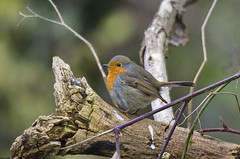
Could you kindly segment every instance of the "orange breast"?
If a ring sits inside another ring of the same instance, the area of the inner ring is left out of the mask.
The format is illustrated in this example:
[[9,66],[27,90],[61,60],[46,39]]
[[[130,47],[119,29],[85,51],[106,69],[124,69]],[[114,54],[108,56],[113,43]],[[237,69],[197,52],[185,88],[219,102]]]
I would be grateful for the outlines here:
[[113,89],[113,85],[116,79],[117,75],[118,75],[123,72],[124,72],[128,71],[123,67],[117,67],[115,63],[114,65],[115,62],[111,62],[109,65],[108,71],[107,82],[109,91],[112,91]]

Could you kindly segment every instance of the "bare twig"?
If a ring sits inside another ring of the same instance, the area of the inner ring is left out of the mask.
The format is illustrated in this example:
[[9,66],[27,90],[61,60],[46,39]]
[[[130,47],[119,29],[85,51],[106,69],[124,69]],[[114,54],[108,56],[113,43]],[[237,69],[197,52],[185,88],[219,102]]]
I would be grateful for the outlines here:
[[222,128],[208,128],[195,130],[198,132],[202,134],[205,132],[227,132],[236,134],[240,135],[240,130],[233,129],[228,127],[224,122],[222,118],[223,117],[219,117],[220,119],[221,125],[222,123]]
[[[106,80],[106,76],[101,63],[95,50],[93,46],[89,41],[79,34],[68,25],[65,23],[63,18],[57,7],[52,0],[49,0],[49,1],[53,7],[57,14],[61,22],[47,18],[40,15],[35,12],[28,7],[25,8],[32,14],[25,14],[20,12],[19,14],[23,17],[21,21],[19,22],[17,26],[18,26],[27,18],[39,18],[52,23],[60,25],[64,27],[71,32],[79,39],[85,43],[87,45],[91,52],[94,57],[100,72],[101,72],[105,85],[109,92]],[[114,106],[116,107],[117,106],[115,100],[110,96]]]
[[119,140],[120,128],[119,130],[116,126],[114,129],[116,143],[115,146],[116,147],[116,151],[114,155],[114,156],[116,159],[120,159],[120,145]]
[[182,105],[178,115],[172,127],[171,128],[170,132],[169,132],[167,137],[161,150],[159,154],[157,159],[162,159],[162,157],[167,146],[171,138],[172,134],[173,134],[175,129],[177,126],[179,122],[180,118],[182,115],[187,105],[188,101],[185,101]]
[[209,132],[227,132],[236,134],[240,135],[240,130],[238,130],[226,127],[227,128],[208,128],[195,130],[200,133]]
[[[227,126],[223,120],[224,119],[220,116],[219,118],[222,126],[223,128],[227,128]],[[201,129],[201,128],[200,127],[200,129]]]
[[[205,33],[205,28],[211,14],[218,0],[214,0],[214,2],[212,4],[211,8],[209,10],[207,15],[201,28],[202,41],[203,53],[203,61],[196,74],[194,78],[193,82],[196,83],[200,74],[205,66],[205,65],[207,61],[207,52],[206,48]],[[190,101],[188,105],[188,113],[189,115],[192,111],[192,101]],[[191,125],[191,115],[188,119],[187,125],[189,129]],[[194,87],[191,87],[190,90],[189,94],[190,93],[194,92]]]
[[93,55],[104,80],[106,86],[107,88],[106,80],[106,76],[103,69],[102,64],[101,64],[96,52],[92,44],[82,36],[79,34],[69,26],[65,23],[60,12],[59,11],[57,7],[52,1],[53,0],[49,0],[49,1],[55,10],[60,20],[60,22],[58,21],[47,18],[40,15],[35,12],[28,7],[25,8],[31,13],[30,15],[26,14],[20,12],[19,14],[23,17],[19,24],[17,25],[19,25],[27,18],[39,18],[52,23],[60,25],[64,27],[71,32],[79,39],[83,41],[88,47]]
[[59,11],[55,4],[51,1],[53,0],[49,0],[49,1],[54,8],[56,12],[57,13],[59,18],[60,18],[60,20],[64,25],[65,23],[63,19],[62,16]]
[[191,113],[187,115],[184,119],[178,126],[180,126],[193,114],[197,111],[198,111],[198,110],[206,101],[211,95],[211,93],[209,93],[201,102]]
[[67,146],[59,149],[61,150],[71,148],[82,144],[89,141],[101,136],[102,136],[114,131],[114,129],[110,129],[110,130],[105,131],[99,134],[92,137],[86,139],[78,143],[68,146]]
[[25,14],[21,12],[19,14],[24,17],[22,19],[20,22],[17,26],[18,26],[22,23],[21,22],[27,18],[39,18],[52,23],[60,25],[64,25],[62,24],[64,23],[56,21],[42,16],[38,14],[32,10],[28,7],[25,8],[32,14]]
[[217,95],[222,94],[226,94],[234,96],[234,97],[236,101],[236,102],[238,108],[240,113],[240,106],[238,98],[236,94],[231,92],[218,92],[214,93],[214,92],[211,94],[216,94]]

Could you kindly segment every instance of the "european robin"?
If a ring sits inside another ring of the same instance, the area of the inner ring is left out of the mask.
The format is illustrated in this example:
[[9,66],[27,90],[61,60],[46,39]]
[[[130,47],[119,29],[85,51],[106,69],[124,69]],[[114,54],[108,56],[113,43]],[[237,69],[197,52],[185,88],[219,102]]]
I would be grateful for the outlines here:
[[162,97],[159,93],[162,87],[190,86],[193,87],[195,83],[188,81],[184,81],[164,82],[160,82],[156,79],[147,71],[143,68],[131,61],[127,56],[117,55],[111,59],[109,63],[102,65],[108,67],[107,83],[110,94],[116,101],[119,109],[124,112],[128,113],[133,114],[139,110],[144,108],[150,104],[153,100],[157,98],[161,99],[164,103],[168,103]]

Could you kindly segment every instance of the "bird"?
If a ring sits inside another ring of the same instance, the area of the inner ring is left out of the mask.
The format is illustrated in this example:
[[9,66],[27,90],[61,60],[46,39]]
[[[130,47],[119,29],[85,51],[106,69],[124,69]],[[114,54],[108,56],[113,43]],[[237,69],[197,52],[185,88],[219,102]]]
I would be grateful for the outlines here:
[[107,64],[103,64],[103,66],[108,68],[108,74],[106,79],[108,90],[112,98],[116,101],[118,109],[124,113],[135,114],[137,111],[146,107],[154,100],[158,98],[167,104],[167,101],[160,95],[161,87],[172,87],[187,86],[194,87],[194,83],[190,81],[183,81],[163,82],[159,82],[155,77],[142,67],[131,61],[128,57],[121,55],[115,55]]

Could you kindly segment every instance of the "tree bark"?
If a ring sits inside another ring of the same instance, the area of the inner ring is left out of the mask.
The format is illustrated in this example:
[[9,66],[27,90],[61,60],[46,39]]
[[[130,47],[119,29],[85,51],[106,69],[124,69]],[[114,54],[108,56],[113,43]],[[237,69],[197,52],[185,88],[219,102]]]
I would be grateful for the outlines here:
[[[163,0],[152,22],[146,31],[145,30],[144,38],[140,52],[140,58],[143,64],[145,69],[151,73],[158,81],[164,82],[168,81],[165,59],[168,49],[169,43],[173,44],[177,46],[179,45],[183,45],[187,42],[186,29],[185,25],[182,21],[182,15],[186,1],[187,0]],[[155,121],[159,121],[167,123],[174,122],[174,117],[172,107],[164,110],[153,115],[155,120]],[[160,93],[163,98],[169,103],[171,101],[169,93],[169,87],[162,87]],[[152,110],[154,110],[166,104],[162,100],[158,99],[151,102]]]
[[[36,158],[43,158],[49,155],[58,155],[91,154],[111,157],[115,151],[115,136],[113,132],[83,143],[77,146],[66,149],[59,149],[82,141],[130,120],[130,118],[105,102],[98,96],[88,84],[85,78],[75,79],[70,67],[57,57],[53,57],[53,66],[56,82],[54,86],[55,90],[54,94],[56,103],[56,113],[46,116],[40,116],[29,128],[25,130],[23,134],[16,138],[11,147],[12,154],[12,158],[16,159],[23,158],[29,159]],[[141,158],[142,159],[156,159],[169,129],[168,125],[148,119],[143,120],[121,130],[120,143],[121,157],[129,159]],[[196,132],[194,132],[191,145],[187,153],[187,158],[240,158],[240,145],[219,140],[209,136],[203,136]],[[175,132],[166,150],[173,158],[180,158],[184,145],[188,131],[189,129],[178,127]],[[154,133],[154,140],[153,141],[148,128],[149,124],[153,127]],[[155,149],[150,148],[154,141]]]

